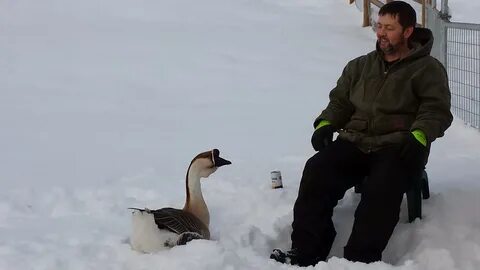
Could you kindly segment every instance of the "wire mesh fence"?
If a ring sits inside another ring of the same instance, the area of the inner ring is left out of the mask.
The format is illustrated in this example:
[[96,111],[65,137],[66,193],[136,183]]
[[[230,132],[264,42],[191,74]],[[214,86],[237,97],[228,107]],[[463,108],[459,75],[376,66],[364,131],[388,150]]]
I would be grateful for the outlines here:
[[474,127],[480,128],[480,25],[457,23],[446,23],[446,66],[449,77],[449,82],[452,94],[452,109],[455,115]]
[[452,112],[466,123],[480,130],[480,24],[458,23],[450,22],[448,19],[448,6],[441,8],[447,11],[442,13],[432,7],[428,7],[426,26],[433,31],[435,39],[432,51],[432,55],[441,61],[446,68],[449,78],[449,83],[452,95]]

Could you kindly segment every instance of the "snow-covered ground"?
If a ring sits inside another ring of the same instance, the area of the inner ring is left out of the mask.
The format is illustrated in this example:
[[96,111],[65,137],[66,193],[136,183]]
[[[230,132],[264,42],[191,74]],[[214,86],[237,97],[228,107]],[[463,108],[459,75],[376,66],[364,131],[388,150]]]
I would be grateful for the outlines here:
[[[370,29],[360,27],[361,13],[346,1],[294,0],[107,0],[103,1],[85,0],[0,0],[0,270],[136,269],[296,269],[270,261],[267,256],[274,247],[288,248],[292,210],[304,161],[314,153],[310,145],[313,120],[326,104],[329,92],[347,61],[374,48],[375,36]],[[424,219],[408,224],[404,204],[401,220],[384,254],[384,261],[369,265],[342,260],[342,248],[347,240],[358,195],[348,192],[335,213],[338,236],[328,262],[318,264],[315,269],[475,270],[480,263],[480,169],[480,133],[456,120],[445,136],[434,143],[428,168],[432,197],[424,203]],[[196,240],[185,246],[154,254],[140,254],[131,250],[128,241],[130,230],[130,207],[182,207],[185,198],[184,175],[190,160],[198,153],[215,147],[234,164],[222,168],[203,183],[203,192],[211,214],[212,241]],[[281,169],[285,189],[270,190],[270,173]]]
[[[470,23],[480,24],[480,13],[479,15],[480,7],[480,1],[476,0],[467,1],[465,0],[448,0],[448,5],[450,10],[449,13],[452,17],[451,16],[451,21],[455,22],[459,22]],[[440,0],[438,1],[440,4]]]

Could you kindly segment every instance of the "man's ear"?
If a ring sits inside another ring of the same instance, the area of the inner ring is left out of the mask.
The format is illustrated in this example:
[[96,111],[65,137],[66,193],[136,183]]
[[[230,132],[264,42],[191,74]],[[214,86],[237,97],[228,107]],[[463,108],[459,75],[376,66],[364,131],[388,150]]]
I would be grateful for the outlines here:
[[408,39],[412,34],[414,29],[415,28],[411,26],[404,29],[406,30],[403,31],[403,35],[405,39]]

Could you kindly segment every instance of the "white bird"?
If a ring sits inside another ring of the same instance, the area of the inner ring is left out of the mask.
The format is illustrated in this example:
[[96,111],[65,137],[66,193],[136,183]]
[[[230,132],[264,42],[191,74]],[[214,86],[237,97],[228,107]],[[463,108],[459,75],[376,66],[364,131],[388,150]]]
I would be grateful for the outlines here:
[[132,214],[132,234],[130,238],[130,243],[133,249],[140,252],[150,253],[178,245],[183,245],[194,239],[210,239],[209,224],[210,219],[209,212],[201,191],[200,178],[206,178],[216,171],[218,167],[231,164],[231,162],[220,157],[218,148],[198,154],[192,161],[187,171],[186,180],[186,201],[183,209],[163,208],[156,210],[133,208],[128,208],[134,210]]

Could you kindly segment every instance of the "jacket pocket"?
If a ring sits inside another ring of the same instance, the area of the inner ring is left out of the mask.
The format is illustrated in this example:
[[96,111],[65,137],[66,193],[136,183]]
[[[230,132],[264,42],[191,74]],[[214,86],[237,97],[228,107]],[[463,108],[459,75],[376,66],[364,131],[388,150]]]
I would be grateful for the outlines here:
[[378,135],[399,131],[409,131],[413,122],[414,122],[415,118],[414,116],[406,115],[382,115],[374,119],[374,132]]
[[345,130],[362,131],[363,131],[367,130],[368,124],[369,123],[365,120],[352,119],[352,120],[348,122],[345,126]]

